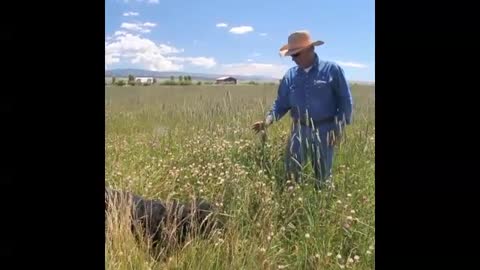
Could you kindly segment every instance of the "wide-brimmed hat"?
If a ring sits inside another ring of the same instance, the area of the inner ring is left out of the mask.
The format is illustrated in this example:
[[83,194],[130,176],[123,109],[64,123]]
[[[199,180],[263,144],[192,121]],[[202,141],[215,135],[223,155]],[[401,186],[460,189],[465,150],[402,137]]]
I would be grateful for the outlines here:
[[318,46],[324,44],[324,42],[320,40],[314,41],[311,38],[309,32],[305,30],[300,30],[302,31],[297,31],[291,34],[288,38],[288,44],[285,45],[280,48],[280,55],[283,56],[289,56],[298,52],[310,46]]

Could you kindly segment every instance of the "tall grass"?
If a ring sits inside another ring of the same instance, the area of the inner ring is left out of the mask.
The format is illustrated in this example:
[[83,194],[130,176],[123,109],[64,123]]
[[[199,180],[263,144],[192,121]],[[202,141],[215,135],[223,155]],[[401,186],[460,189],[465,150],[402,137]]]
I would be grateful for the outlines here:
[[347,128],[346,140],[337,150],[335,157],[333,186],[318,192],[313,188],[312,169],[306,171],[311,180],[291,191],[281,190],[284,173],[283,161],[290,120],[288,116],[269,128],[265,145],[251,130],[252,123],[261,119],[275,98],[276,87],[269,85],[252,86],[199,86],[173,87],[163,86],[141,87],[106,87],[106,185],[127,190],[149,198],[189,200],[193,196],[207,198],[227,217],[224,232],[214,234],[206,239],[196,238],[172,252],[153,258],[146,245],[137,244],[125,224],[125,217],[110,218],[107,224],[109,235],[106,242],[106,269],[374,269],[375,199],[374,195],[375,147],[374,87],[357,85],[352,89],[355,101],[354,123]]

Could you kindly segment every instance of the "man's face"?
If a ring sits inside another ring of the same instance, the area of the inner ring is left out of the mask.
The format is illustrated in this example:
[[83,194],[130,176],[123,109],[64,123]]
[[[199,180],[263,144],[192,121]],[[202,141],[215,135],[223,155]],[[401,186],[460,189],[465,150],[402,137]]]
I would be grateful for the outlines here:
[[292,59],[298,66],[302,68],[306,68],[312,64],[313,56],[312,58],[313,53],[312,48],[308,47],[310,48],[306,48],[301,51],[296,53],[296,54],[291,55]]

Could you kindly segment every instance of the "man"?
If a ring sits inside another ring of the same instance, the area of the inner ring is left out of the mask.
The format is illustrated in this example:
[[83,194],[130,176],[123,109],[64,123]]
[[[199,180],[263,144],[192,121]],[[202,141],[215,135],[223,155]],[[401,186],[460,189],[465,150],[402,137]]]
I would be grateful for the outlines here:
[[290,68],[281,80],[276,99],[267,115],[265,120],[254,123],[253,128],[257,133],[264,130],[270,125],[279,120],[289,111],[293,121],[290,138],[287,145],[286,162],[287,178],[293,177],[296,182],[301,182],[301,170],[310,156],[315,175],[317,188],[330,177],[334,153],[334,146],[338,144],[341,138],[343,127],[351,123],[351,118],[353,102],[350,89],[341,67],[335,63],[320,60],[313,47],[324,44],[323,41],[312,41],[310,35],[307,31],[297,31],[290,35],[287,44],[280,48],[280,55],[285,56],[291,56],[297,66]]

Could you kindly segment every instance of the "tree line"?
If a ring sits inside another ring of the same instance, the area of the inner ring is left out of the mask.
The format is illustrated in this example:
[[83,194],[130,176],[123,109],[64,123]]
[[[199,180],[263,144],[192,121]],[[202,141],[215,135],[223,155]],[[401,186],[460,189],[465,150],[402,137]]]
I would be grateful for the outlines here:
[[[146,83],[136,82],[136,78],[132,75],[128,75],[128,81],[122,80],[117,80],[116,77],[112,77],[112,85],[124,86],[126,84],[134,86],[137,85],[149,85],[153,84],[168,85],[193,85],[192,78],[190,75],[181,76],[183,75],[178,76],[178,79],[176,80],[175,76],[171,76],[169,80],[162,81],[159,84],[155,78],[152,79],[154,80],[150,83]],[[203,83],[199,81],[195,84],[200,85]]]

